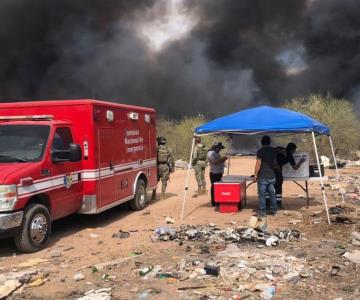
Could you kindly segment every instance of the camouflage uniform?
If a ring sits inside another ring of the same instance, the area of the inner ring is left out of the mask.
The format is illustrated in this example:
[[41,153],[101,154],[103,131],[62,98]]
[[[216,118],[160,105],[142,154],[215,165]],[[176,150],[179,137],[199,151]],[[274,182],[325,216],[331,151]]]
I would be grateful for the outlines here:
[[207,192],[206,188],[205,171],[207,164],[207,150],[204,144],[199,143],[198,142],[194,149],[194,153],[193,157],[192,164],[194,168],[196,180],[198,185],[198,189],[197,194],[193,195],[196,197],[197,195],[206,194]]
[[162,198],[164,198],[168,180],[169,180],[170,175],[174,170],[174,166],[175,166],[173,157],[170,149],[165,145],[166,141],[164,138],[164,140],[160,140],[157,151],[158,155],[158,181],[160,181],[161,179],[162,184],[162,188],[161,190],[162,194]]

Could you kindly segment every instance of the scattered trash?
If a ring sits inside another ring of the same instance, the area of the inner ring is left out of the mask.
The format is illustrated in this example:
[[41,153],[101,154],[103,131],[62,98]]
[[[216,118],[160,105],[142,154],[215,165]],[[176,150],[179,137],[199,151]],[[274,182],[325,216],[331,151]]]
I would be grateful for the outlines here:
[[155,295],[162,293],[160,289],[153,288],[149,288],[151,289],[147,289],[139,294],[138,297],[139,300],[143,300],[147,299],[152,296]]
[[295,229],[285,229],[281,230],[278,230],[273,233],[282,240],[290,241],[297,240],[300,238],[300,231]]
[[268,287],[266,288],[261,292],[260,297],[261,299],[268,300],[272,299],[275,295],[275,288],[273,287]]
[[270,237],[266,239],[266,245],[269,247],[273,246],[277,246],[279,244],[278,240],[279,242],[279,238],[277,236],[273,235],[270,236]]
[[7,281],[2,285],[0,287],[0,299],[3,299],[9,296],[20,287],[22,286],[22,284],[19,280],[15,279],[12,279]]
[[112,281],[117,277],[115,276],[114,276],[107,274],[103,274],[101,278],[102,280],[107,282]]
[[298,279],[299,278],[299,274],[301,273],[294,271],[296,272],[290,272],[283,276],[283,279],[287,281],[294,281]]
[[343,213],[343,210],[341,208],[337,207],[332,207],[329,209],[329,213],[332,214],[339,214]]
[[175,224],[175,222],[173,218],[171,217],[166,217],[165,220],[166,224]]
[[153,266],[144,266],[140,268],[139,273],[140,276],[144,276],[150,272],[153,268]]
[[320,156],[321,162],[322,165],[326,168],[328,168],[330,165],[330,159],[328,157],[324,156]]
[[303,269],[299,274],[300,277],[303,278],[307,278],[311,277],[311,274],[309,270],[305,269]]
[[249,226],[255,229],[259,230],[263,232],[267,232],[266,231],[268,227],[266,220],[267,219],[261,218],[259,218],[255,216],[252,216],[249,221]]
[[[196,226],[192,225],[182,225],[177,230],[173,228],[165,226],[160,227],[155,230],[155,236],[151,239],[154,241],[175,241],[179,242],[184,241],[199,241],[207,244],[218,243],[224,243],[231,242],[235,243],[248,242],[256,242],[265,244],[267,239],[274,235],[271,240],[273,245],[278,245],[281,240],[288,241],[298,240],[300,237],[300,232],[295,229],[288,229],[278,230],[272,233],[265,232],[251,228],[242,227],[238,228],[229,228],[221,229],[213,225],[200,225]],[[200,249],[200,253],[208,253],[208,248],[204,248]],[[191,248],[188,248],[187,251],[191,251]]]
[[54,250],[50,252],[51,259],[52,258],[54,258],[61,257],[62,253],[61,255],[61,251],[57,250]]
[[98,238],[99,236],[99,235],[92,233],[90,235],[91,238]]
[[46,282],[45,281],[42,277],[39,277],[29,283],[28,286],[31,287],[37,287],[42,285]]
[[350,261],[357,264],[360,264],[360,251],[358,250],[356,250],[352,252],[347,252],[342,255]]
[[220,267],[210,263],[206,263],[204,268],[206,275],[219,276],[220,272]]
[[148,280],[156,277],[158,273],[162,270],[161,266],[157,265],[155,266],[146,274],[142,277],[144,280]]
[[353,231],[351,234],[352,241],[351,242],[353,245],[360,246],[360,233],[356,231]]
[[153,241],[162,240],[162,241],[166,241],[176,234],[176,230],[174,228],[167,226],[162,226],[155,229],[155,235],[152,237]]
[[76,282],[80,281],[85,279],[85,277],[82,273],[78,273],[74,275],[73,280]]
[[341,267],[336,265],[334,267],[333,265],[330,271],[330,275],[332,276],[336,276],[339,272],[341,269]]
[[84,296],[80,298],[77,298],[77,300],[111,300],[111,292],[112,288],[101,288],[103,289],[93,290],[95,289],[90,290],[84,294]]
[[119,230],[119,232],[113,234],[112,237],[112,238],[116,238],[123,239],[128,238],[130,237],[130,233],[122,230]]

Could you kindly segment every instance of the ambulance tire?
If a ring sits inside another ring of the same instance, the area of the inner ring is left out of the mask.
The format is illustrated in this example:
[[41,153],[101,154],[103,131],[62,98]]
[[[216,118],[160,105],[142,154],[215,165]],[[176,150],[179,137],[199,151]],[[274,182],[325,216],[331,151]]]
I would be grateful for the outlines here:
[[16,235],[14,239],[15,244],[19,251],[27,253],[31,253],[36,252],[45,248],[50,240],[51,230],[51,222],[49,210],[43,205],[34,203],[27,206],[24,212],[24,216],[20,231]]
[[129,202],[131,209],[138,211],[144,209],[146,205],[147,201],[146,185],[144,181],[141,179],[139,179],[136,186],[136,190],[134,199]]

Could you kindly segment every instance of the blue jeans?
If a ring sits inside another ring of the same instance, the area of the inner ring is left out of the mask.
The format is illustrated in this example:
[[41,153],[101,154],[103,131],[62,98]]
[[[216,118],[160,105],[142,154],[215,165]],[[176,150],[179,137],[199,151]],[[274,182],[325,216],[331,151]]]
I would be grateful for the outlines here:
[[277,206],[275,190],[274,184],[276,183],[276,179],[274,178],[269,179],[263,178],[258,178],[257,184],[258,188],[259,206],[259,213],[262,217],[266,215],[266,201],[265,196],[266,192],[268,192],[270,197],[270,208],[271,212],[276,213],[277,211]]

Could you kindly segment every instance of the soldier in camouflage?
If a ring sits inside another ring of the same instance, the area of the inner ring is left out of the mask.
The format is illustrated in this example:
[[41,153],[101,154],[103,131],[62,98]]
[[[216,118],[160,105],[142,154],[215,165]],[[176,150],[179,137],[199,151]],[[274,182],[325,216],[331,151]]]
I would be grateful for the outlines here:
[[207,164],[207,150],[204,144],[201,143],[201,138],[199,137],[195,137],[195,144],[192,161],[192,164],[194,168],[195,174],[196,179],[198,187],[197,193],[196,193],[192,196],[195,197],[202,195],[207,194],[206,185],[205,175],[205,171]]
[[157,137],[158,146],[157,151],[158,177],[158,181],[162,180],[161,181],[162,183],[161,194],[161,198],[164,199],[165,197],[165,193],[167,185],[167,181],[168,182],[170,177],[170,173],[174,173],[175,165],[174,160],[170,149],[166,146],[166,139],[163,137],[159,137],[158,139]]

